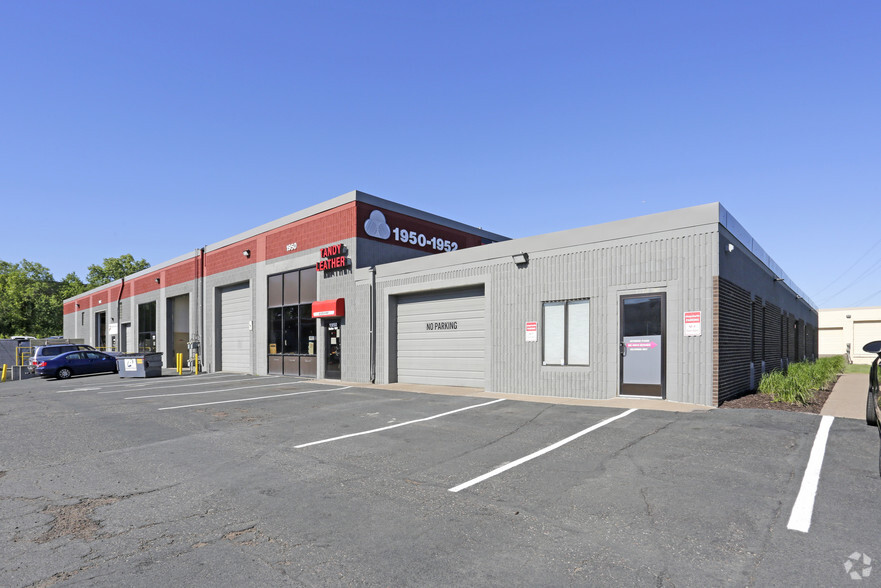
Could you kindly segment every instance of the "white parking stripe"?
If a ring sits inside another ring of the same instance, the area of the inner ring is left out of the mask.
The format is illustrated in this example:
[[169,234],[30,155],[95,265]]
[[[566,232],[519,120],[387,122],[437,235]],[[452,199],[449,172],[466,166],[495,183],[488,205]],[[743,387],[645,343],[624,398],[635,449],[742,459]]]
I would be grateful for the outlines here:
[[326,389],[321,389],[311,390],[289,393],[258,397],[253,397],[238,399],[219,401],[180,406],[159,408],[158,410],[170,410],[188,408],[229,403],[253,401],[307,394],[319,392],[326,392],[351,388],[351,386],[345,386],[345,387]]
[[469,481],[449,489],[450,492],[458,492],[504,472],[556,449],[584,435],[600,428],[614,421],[624,417],[636,411],[638,409],[630,409],[625,412],[605,420],[584,430],[570,436],[543,449],[504,465]]
[[[161,385],[157,383],[153,382],[142,384],[131,384],[121,389],[109,390],[105,390],[97,393],[103,394],[130,392],[133,387],[140,390],[147,389],[151,387],[163,390],[173,388],[210,385],[214,383],[212,378],[210,381],[200,381],[184,384]],[[276,379],[280,376],[261,376],[257,377],[242,378],[235,380],[223,380],[222,383],[225,384],[235,382],[263,380],[264,379]],[[291,380],[294,381],[302,381],[300,380]]]
[[787,529],[808,533],[811,524],[813,509],[829,433],[834,417],[826,415],[822,417],[812,448],[803,478],[800,490],[795,501],[792,512],[787,525]]
[[[109,373],[98,375],[103,376],[92,381],[92,376],[85,376],[76,379],[59,381],[57,384],[61,391],[77,391],[84,386],[84,382],[88,381],[89,387],[93,387],[96,390],[104,390],[123,386],[127,388],[133,388],[153,386],[158,386],[157,382],[182,379],[185,378],[189,379],[189,376],[166,376],[161,380],[158,381],[152,378],[144,379],[128,379],[119,377],[113,378],[113,374]],[[222,374],[217,373],[200,375],[199,379],[209,379],[213,380],[234,377],[240,377],[244,374]],[[111,392],[117,392],[120,390],[111,390]]]
[[289,385],[295,385],[303,382],[295,381],[286,381],[273,384],[264,384],[253,386],[246,386],[231,388],[225,388],[202,391],[175,393],[146,395],[123,398],[126,400],[143,399],[192,395],[207,394],[257,388],[264,388]]
[[488,402],[470,406],[423,418],[395,424],[388,426],[360,432],[302,444],[295,446],[298,449],[314,445],[322,444],[349,438],[388,430],[412,424],[428,421],[464,411],[493,404],[503,401],[505,399],[498,399]]

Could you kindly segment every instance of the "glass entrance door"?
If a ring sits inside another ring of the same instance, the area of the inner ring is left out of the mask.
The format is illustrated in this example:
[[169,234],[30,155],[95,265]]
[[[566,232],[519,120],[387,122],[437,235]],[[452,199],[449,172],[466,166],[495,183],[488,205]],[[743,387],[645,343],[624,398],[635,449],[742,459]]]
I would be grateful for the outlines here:
[[325,341],[327,349],[325,367],[325,378],[330,379],[341,379],[341,331],[340,324],[337,319],[333,321],[327,320],[326,325]]
[[622,296],[620,302],[620,315],[621,319],[620,332],[620,394],[664,398],[665,394],[665,294],[658,294]]

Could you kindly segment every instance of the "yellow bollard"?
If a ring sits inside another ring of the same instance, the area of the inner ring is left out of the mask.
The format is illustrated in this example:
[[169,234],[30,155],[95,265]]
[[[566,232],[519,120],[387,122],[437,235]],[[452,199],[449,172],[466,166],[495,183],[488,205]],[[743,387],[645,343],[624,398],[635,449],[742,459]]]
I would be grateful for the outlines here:
[[0,382],[4,382],[6,381],[7,369],[7,364],[3,364],[2,371],[2,376],[0,376]]
[[177,356],[177,369],[178,375],[182,375],[183,355],[182,353],[178,353]]
[[200,354],[196,353],[194,354],[195,358],[195,375],[199,375],[199,355]]

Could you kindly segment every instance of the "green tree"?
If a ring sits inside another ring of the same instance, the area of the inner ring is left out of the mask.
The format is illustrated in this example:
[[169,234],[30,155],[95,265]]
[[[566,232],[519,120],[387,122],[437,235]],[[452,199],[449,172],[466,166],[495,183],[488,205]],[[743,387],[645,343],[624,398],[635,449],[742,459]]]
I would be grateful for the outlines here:
[[86,280],[88,289],[94,288],[111,282],[150,267],[150,265],[145,259],[137,260],[137,262],[131,254],[125,254],[116,258],[105,258],[102,265],[89,265]]
[[60,303],[64,300],[78,295],[87,290],[88,287],[73,271],[64,277],[58,284],[58,296]]
[[76,296],[91,288],[99,286],[150,266],[145,260],[135,261],[131,254],[127,254],[117,258],[105,259],[103,265],[89,265],[89,283],[85,284],[75,273],[71,272],[60,281],[55,280],[48,268],[25,259],[18,263],[12,263],[0,260],[0,337],[19,335],[28,335],[40,338],[61,334],[63,330],[63,300]]
[[20,263],[16,264],[0,261],[0,332],[6,336],[17,335],[29,335],[42,337],[60,333],[62,325],[62,313],[61,300],[58,296],[59,287],[48,269],[40,264],[23,259]]

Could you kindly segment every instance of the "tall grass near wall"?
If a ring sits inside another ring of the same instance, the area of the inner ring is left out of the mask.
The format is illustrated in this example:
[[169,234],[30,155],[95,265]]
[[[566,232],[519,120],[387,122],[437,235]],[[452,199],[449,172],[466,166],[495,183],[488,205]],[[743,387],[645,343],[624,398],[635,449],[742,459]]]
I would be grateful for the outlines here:
[[821,390],[832,384],[838,375],[843,372],[846,364],[844,356],[819,358],[816,362],[802,362],[790,364],[787,371],[775,371],[763,374],[758,389],[760,393],[771,395],[773,402],[784,402],[792,404],[807,404],[812,400],[816,391]]

